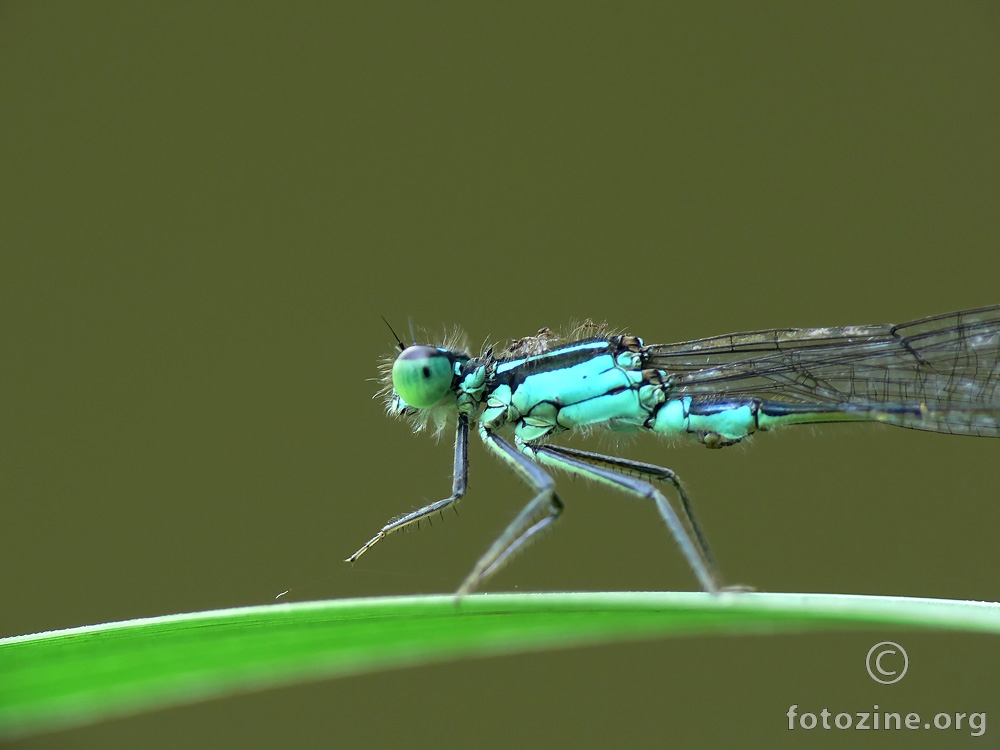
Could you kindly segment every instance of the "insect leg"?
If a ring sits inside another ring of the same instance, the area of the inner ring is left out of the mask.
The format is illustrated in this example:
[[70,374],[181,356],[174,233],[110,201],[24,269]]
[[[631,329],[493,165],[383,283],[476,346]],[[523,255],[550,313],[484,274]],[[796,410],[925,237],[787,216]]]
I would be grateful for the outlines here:
[[[613,486],[653,502],[705,591],[715,593],[721,589],[719,578],[711,552],[693,514],[690,503],[675,472],[664,467],[553,445],[525,445],[521,448],[543,465],[551,466]],[[651,484],[652,480],[666,481],[672,484],[678,492],[684,518],[690,528],[690,533],[663,494]]]
[[456,435],[454,457],[452,494],[448,497],[411,512],[392,519],[370,540],[345,561],[351,563],[355,562],[366,552],[389,534],[445,509],[463,497],[466,491],[468,476],[468,446],[469,424],[467,415],[460,415]]
[[555,484],[552,478],[535,463],[487,427],[480,424],[479,432],[484,444],[529,484],[536,494],[481,557],[458,589],[457,596],[461,597],[471,592],[499,570],[512,554],[522,548],[535,535],[554,521],[561,513],[564,506],[554,491]]

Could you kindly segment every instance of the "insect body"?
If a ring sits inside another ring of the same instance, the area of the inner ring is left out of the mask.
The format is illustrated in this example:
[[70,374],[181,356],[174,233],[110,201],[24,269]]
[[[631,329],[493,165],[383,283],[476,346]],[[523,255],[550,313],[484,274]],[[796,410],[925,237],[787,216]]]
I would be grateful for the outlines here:
[[[386,391],[388,413],[414,419],[419,428],[431,419],[457,416],[452,495],[391,521],[347,560],[353,562],[385,536],[448,507],[466,494],[469,428],[475,426],[485,446],[527,482],[536,494],[474,566],[457,591],[461,597],[482,584],[513,554],[558,517],[564,508],[546,468],[560,469],[616,487],[653,502],[705,592],[722,588],[711,553],[676,473],[663,467],[557,445],[552,439],[565,432],[590,428],[689,436],[714,449],[731,445],[756,432],[784,425],[855,421],[872,421],[928,431],[1000,438],[1000,305],[922,319],[904,324],[808,329],[778,329],[732,334],[668,345],[648,345],[635,336],[609,333],[589,323],[564,342],[545,329],[499,353],[491,349],[478,358],[455,347],[399,344],[401,351],[392,364]],[[680,498],[677,511],[656,484],[669,483]]]

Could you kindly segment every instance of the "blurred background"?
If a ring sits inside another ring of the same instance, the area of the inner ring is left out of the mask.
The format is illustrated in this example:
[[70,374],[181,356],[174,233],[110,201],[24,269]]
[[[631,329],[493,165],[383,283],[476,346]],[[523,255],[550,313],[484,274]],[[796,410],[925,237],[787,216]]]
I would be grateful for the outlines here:
[[[469,492],[457,517],[387,540],[352,568],[342,561],[388,519],[450,492],[451,437],[414,436],[373,401],[377,361],[395,346],[382,315],[404,335],[411,319],[434,336],[460,324],[474,347],[591,317],[660,342],[763,327],[895,322],[999,301],[1000,12],[994,3],[437,3],[94,3],[0,3],[0,565],[3,571],[0,636],[168,613],[292,600],[452,591],[530,493],[474,442]],[[671,640],[424,667],[228,698],[21,741],[22,748],[204,745],[476,746],[798,744],[805,730],[787,731],[788,705],[807,711],[997,711],[998,649],[986,637],[882,630],[852,634]],[[998,599],[998,443],[873,426],[794,427],[721,452],[648,438],[617,444],[596,437],[573,444],[670,466],[685,480],[727,580],[772,590]],[[696,583],[652,508],[605,489],[561,478],[566,511],[557,528],[490,582],[490,591],[696,589]],[[884,638],[901,642],[910,656],[908,677],[890,688],[874,684],[863,669],[867,649]],[[964,732],[893,732],[870,742],[939,747],[967,740]],[[813,730],[809,742],[843,743],[845,732]]]

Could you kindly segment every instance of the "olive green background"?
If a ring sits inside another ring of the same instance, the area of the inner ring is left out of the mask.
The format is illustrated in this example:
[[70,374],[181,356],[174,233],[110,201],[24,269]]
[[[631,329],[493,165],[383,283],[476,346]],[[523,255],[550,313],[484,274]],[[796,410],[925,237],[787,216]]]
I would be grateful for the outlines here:
[[[661,342],[761,327],[887,322],[999,302],[1000,15],[994,2],[934,3],[69,3],[2,3],[0,11],[0,635],[183,611],[285,600],[451,591],[528,496],[528,489],[473,444],[470,489],[459,516],[381,544],[352,569],[342,562],[389,517],[448,494],[451,445],[385,419],[372,377],[394,343],[380,315],[408,337],[408,317],[435,335],[459,323],[477,351],[483,339],[516,337],[590,316]],[[334,746],[693,746],[697,744],[948,746],[969,742],[964,732],[787,732],[788,705],[807,711],[987,711],[1000,722],[997,642],[986,637],[882,631],[805,637],[695,638],[433,666],[240,696],[22,741],[21,747]],[[618,445],[596,437],[580,443],[671,466],[685,479],[727,579],[763,589],[1000,599],[998,443],[869,426],[788,429],[721,452],[645,438]],[[495,577],[489,590],[693,589],[696,584],[652,509],[608,490],[562,478],[567,510],[555,531]],[[867,649],[889,637],[908,649],[910,672],[895,687],[876,686],[863,667]]]

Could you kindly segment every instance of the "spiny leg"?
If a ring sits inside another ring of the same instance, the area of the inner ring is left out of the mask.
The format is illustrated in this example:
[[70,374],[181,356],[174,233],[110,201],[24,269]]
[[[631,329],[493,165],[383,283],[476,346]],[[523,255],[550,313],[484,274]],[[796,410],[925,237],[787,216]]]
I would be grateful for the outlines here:
[[[720,581],[710,552],[691,511],[690,505],[674,472],[663,467],[557,446],[544,445],[534,446],[524,444],[519,447],[544,465],[551,466],[613,486],[654,502],[660,514],[705,591],[712,593],[720,591]],[[680,495],[684,514],[693,531],[694,541],[673,508],[662,493],[651,484],[647,479],[661,479],[672,483]],[[634,472],[637,476],[620,473],[624,471]]]
[[579,459],[589,464],[609,468],[617,472],[631,474],[647,481],[665,481],[673,486],[679,497],[684,519],[693,534],[703,558],[713,572],[713,577],[718,577],[714,557],[694,514],[692,505],[676,473],[671,469],[652,464],[557,445],[547,444],[544,449],[561,455]]
[[522,548],[535,535],[554,521],[561,513],[564,506],[555,493],[553,479],[531,460],[489,429],[480,424],[479,432],[484,444],[525,480],[536,493],[533,498],[507,527],[479,560],[457,590],[456,596],[461,597],[470,593],[500,569],[513,553]]
[[460,415],[456,434],[453,471],[453,493],[448,497],[391,520],[370,540],[345,561],[353,563],[372,547],[389,534],[445,509],[463,497],[466,491],[468,475],[468,446],[469,424],[467,415]]

